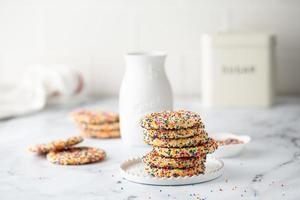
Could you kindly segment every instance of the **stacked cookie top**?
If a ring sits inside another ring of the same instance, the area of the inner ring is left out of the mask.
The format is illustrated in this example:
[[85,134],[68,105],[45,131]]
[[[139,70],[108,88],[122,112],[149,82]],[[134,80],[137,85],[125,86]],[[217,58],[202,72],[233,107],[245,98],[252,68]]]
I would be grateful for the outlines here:
[[202,125],[201,119],[199,115],[193,112],[189,111],[180,110],[178,111],[167,111],[155,113],[153,113],[144,117],[141,122],[141,126],[146,129],[150,129],[159,130],[163,129],[167,130],[171,129],[175,130],[193,127],[197,126]]
[[157,113],[153,113],[144,117],[141,122],[141,126],[143,127],[144,137],[145,142],[153,146],[153,150],[142,158],[146,166],[146,171],[154,176],[161,177],[191,176],[204,173],[205,169],[206,154],[211,153],[217,148],[217,144],[213,139],[209,138],[201,119],[198,114],[190,111],[178,110],[180,111],[166,111]]
[[77,124],[80,130],[82,135],[86,137],[99,138],[111,138],[120,137],[119,122],[119,118],[118,114],[112,112],[96,111],[95,112],[86,110],[82,110],[77,112],[72,113],[72,117]]

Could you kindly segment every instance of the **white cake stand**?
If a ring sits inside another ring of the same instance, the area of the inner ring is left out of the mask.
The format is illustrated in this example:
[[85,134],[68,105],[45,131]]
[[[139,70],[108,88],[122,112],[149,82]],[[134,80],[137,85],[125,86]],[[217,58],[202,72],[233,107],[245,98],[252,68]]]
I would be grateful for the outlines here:
[[213,158],[207,158],[206,165],[206,169],[204,174],[196,175],[191,177],[185,176],[187,177],[180,177],[162,178],[154,177],[150,175],[144,170],[145,165],[138,156],[137,158],[130,159],[123,162],[120,167],[121,176],[127,180],[133,182],[142,184],[157,185],[183,185],[200,183],[209,181],[217,178],[223,174],[224,163],[221,160]]

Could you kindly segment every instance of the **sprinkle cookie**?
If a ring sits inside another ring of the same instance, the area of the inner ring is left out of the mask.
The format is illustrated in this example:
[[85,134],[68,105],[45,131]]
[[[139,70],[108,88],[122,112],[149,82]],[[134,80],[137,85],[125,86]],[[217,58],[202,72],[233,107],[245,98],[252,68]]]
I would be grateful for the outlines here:
[[148,166],[145,167],[145,171],[149,173],[151,175],[157,177],[167,177],[167,178],[171,177],[175,177],[192,176],[202,174],[205,172],[205,165],[203,164],[201,164],[197,166],[192,168],[181,169],[177,168],[177,169],[157,168]]
[[120,127],[119,122],[114,122],[116,123],[110,123],[96,124],[79,123],[78,124],[80,129],[86,130],[85,129],[89,130],[98,131],[104,131],[119,130]]
[[118,114],[111,112],[106,112],[102,111],[94,112],[83,110],[81,111],[72,113],[71,115],[75,121],[80,123],[95,124],[110,123],[119,121],[119,118]]
[[85,137],[96,138],[104,138],[102,139],[109,138],[116,138],[120,137],[120,131],[118,130],[102,131],[86,130],[82,130],[81,135]]
[[189,111],[180,110],[178,111],[167,111],[155,113],[150,114],[145,116],[141,121],[141,126],[146,129],[177,129],[188,128],[202,124],[201,123],[201,119],[199,115],[193,112]]
[[184,147],[197,146],[201,144],[206,143],[208,139],[208,135],[204,130],[192,137],[187,138],[173,139],[172,139],[152,138],[146,135],[145,134],[144,139],[145,143],[149,144],[155,147],[157,146],[160,147],[175,147],[180,148]]
[[207,143],[203,144],[199,146],[190,147],[178,148],[172,148],[160,147],[156,147],[152,148],[161,156],[166,157],[178,158],[187,157],[200,157],[204,155],[205,154],[211,153],[215,151],[215,148],[216,150],[218,146],[216,142],[216,141],[210,138]]
[[75,137],[71,137],[65,140],[59,140],[51,142],[47,144],[40,144],[33,146],[29,148],[29,151],[38,153],[39,154],[45,154],[51,151],[57,151],[65,149],[75,145],[83,141],[83,138],[80,136],[73,136]]
[[89,147],[72,147],[68,149],[63,151],[57,152],[54,151],[47,154],[47,160],[53,163],[63,165],[76,165],[87,164],[97,162],[102,160],[105,159],[106,155],[105,151],[101,149]]
[[206,156],[201,157],[183,158],[172,158],[162,157],[158,155],[155,151],[151,151],[150,153],[146,154],[143,158],[143,162],[147,165],[151,167],[164,168],[172,169],[177,168],[182,169],[194,167],[200,164],[205,163],[206,159]]
[[143,129],[144,134],[148,135],[150,137],[154,138],[171,139],[175,139],[191,137],[204,130],[205,127],[202,123],[201,125],[194,127],[184,129],[172,130],[160,129],[162,130],[156,129]]

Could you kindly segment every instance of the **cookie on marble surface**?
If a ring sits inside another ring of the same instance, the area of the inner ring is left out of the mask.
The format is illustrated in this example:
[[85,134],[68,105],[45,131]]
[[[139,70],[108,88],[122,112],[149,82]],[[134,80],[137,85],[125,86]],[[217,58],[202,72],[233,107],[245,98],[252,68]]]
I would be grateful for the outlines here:
[[145,171],[147,172],[151,175],[155,177],[166,177],[164,178],[175,177],[193,176],[195,175],[204,174],[205,170],[205,164],[198,164],[200,165],[190,168],[181,169],[177,168],[173,169],[163,168],[159,168],[148,166],[146,164]]
[[119,138],[120,136],[120,131],[118,130],[102,131],[98,131],[86,129],[82,130],[81,131],[81,135],[85,137],[96,138],[108,139],[109,138]]
[[49,143],[43,144],[39,144],[29,147],[29,151],[34,152],[40,154],[45,154],[51,151],[57,151],[72,147],[73,146],[83,141],[83,138],[80,136],[73,136],[75,137],[71,137],[65,140],[59,140],[53,141]]
[[182,110],[178,110],[180,111],[166,111],[154,113],[147,115],[141,120],[141,126],[146,129],[178,129],[189,128],[195,126],[197,126],[201,124],[201,120],[200,115],[194,112]]
[[119,121],[119,116],[117,113],[111,112],[100,111],[96,111],[80,110],[82,111],[74,112],[71,115],[75,121],[79,123],[94,124],[110,123]]
[[154,138],[171,139],[175,139],[191,137],[204,130],[205,126],[201,123],[200,125],[189,128],[183,129],[174,130],[172,129],[143,129],[144,134],[146,134],[151,137]]
[[209,138],[207,143],[197,146],[180,148],[176,148],[160,147],[153,147],[153,150],[157,152],[160,156],[176,158],[189,157],[200,157],[207,154],[212,153],[218,148],[216,141],[210,138]]
[[101,161],[105,159],[106,155],[105,151],[101,149],[97,148],[89,147],[71,147],[71,148],[61,151],[53,151],[48,153],[47,156],[47,160],[53,163],[63,165],[79,165],[92,163]]
[[78,123],[79,128],[83,130],[85,129],[89,130],[98,131],[104,131],[119,130],[120,128],[119,122],[113,122],[111,123],[94,124],[80,123]]
[[177,168],[181,169],[194,167],[200,164],[205,163],[206,159],[206,156],[201,157],[181,158],[172,158],[164,157],[160,156],[157,152],[153,151],[151,151],[142,158],[143,161],[146,165],[161,168]]
[[144,142],[155,147],[172,147],[177,148],[194,146],[198,146],[198,145],[206,143],[208,140],[208,135],[206,131],[204,130],[202,130],[202,131],[191,137],[187,138],[171,139],[153,138],[149,137],[148,135],[144,135]]

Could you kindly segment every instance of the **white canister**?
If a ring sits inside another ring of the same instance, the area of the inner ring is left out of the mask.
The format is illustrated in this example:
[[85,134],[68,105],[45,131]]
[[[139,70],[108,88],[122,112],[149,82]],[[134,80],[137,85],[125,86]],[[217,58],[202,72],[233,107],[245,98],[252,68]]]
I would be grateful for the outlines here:
[[136,146],[144,145],[142,128],[140,126],[140,121],[143,116],[150,113],[173,109],[173,100],[171,87],[165,72],[164,66],[166,54],[161,52],[133,52],[125,55],[126,69],[120,90],[119,99],[120,125],[122,139],[127,145]]
[[267,107],[272,105],[274,87],[273,80],[275,68],[274,63],[274,36],[266,33],[243,33],[225,32],[223,33],[209,34],[202,36],[202,91],[203,105],[209,107]]

